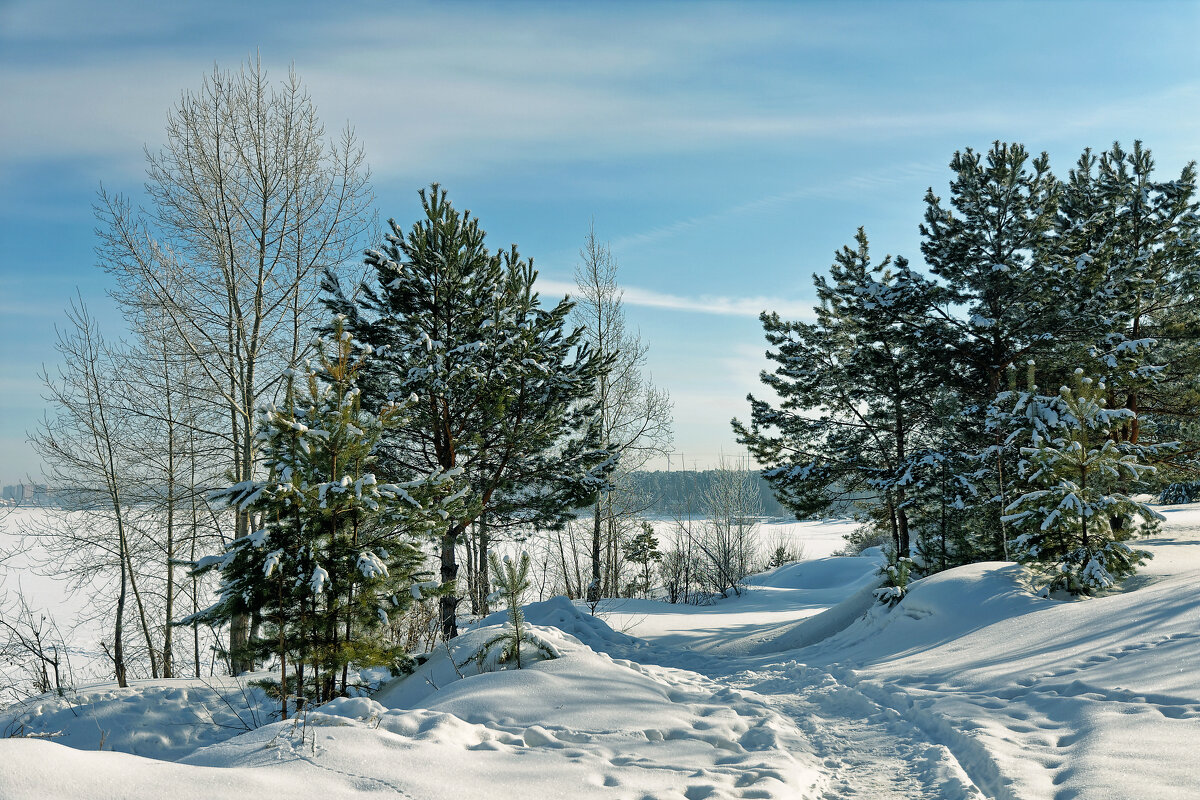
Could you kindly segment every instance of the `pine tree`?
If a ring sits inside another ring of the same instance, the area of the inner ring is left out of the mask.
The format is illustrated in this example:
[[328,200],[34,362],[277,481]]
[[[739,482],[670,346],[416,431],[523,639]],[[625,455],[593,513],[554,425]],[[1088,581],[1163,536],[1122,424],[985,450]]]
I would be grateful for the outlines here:
[[488,555],[497,587],[497,596],[502,597],[508,608],[508,621],[502,631],[484,643],[472,658],[476,661],[481,671],[502,668],[512,664],[517,670],[534,660],[551,659],[559,657],[557,649],[551,644],[529,630],[522,609],[523,595],[531,586],[530,575],[531,560],[526,552],[516,561],[507,556],[502,560],[493,552]]
[[925,223],[921,225],[922,252],[934,276],[941,279],[939,304],[934,308],[953,355],[940,377],[958,392],[963,411],[959,421],[966,450],[976,453],[981,461],[970,477],[973,486],[971,508],[966,523],[975,530],[966,538],[982,546],[981,557],[1004,557],[1008,538],[1004,524],[998,521],[1005,503],[1006,472],[1012,469],[985,430],[983,411],[1004,388],[1008,367],[1051,352],[1055,342],[1074,328],[1078,314],[1066,300],[1072,296],[1073,275],[1046,254],[1055,245],[1056,215],[1062,186],[1051,173],[1046,153],[1031,160],[1023,145],[996,142],[984,157],[970,148],[956,153],[950,164],[953,174],[948,208],[930,189],[926,195]]
[[[1052,240],[1061,186],[1051,173],[1047,154],[1031,160],[1023,145],[995,143],[984,158],[970,148],[956,153],[951,162],[950,209],[930,189],[926,195],[925,223],[921,225],[922,253],[933,274],[945,282],[939,312],[943,322],[955,332],[955,353],[965,370],[964,384],[968,397],[985,405],[1004,388],[1004,374],[1009,365],[1036,355],[1049,346],[1053,334],[1072,324],[1071,310],[1063,307],[1058,289],[1065,279],[1044,255]],[[963,307],[962,316],[952,313],[950,306]]]
[[367,251],[366,261],[376,279],[347,297],[332,274],[327,278],[328,307],[347,318],[347,329],[375,354],[364,370],[364,404],[374,410],[396,399],[411,398],[410,414],[382,437],[381,468],[396,480],[438,471],[460,470],[468,488],[463,513],[447,517],[440,536],[441,581],[450,589],[440,600],[441,631],[448,638],[457,635],[458,565],[455,549],[468,525],[485,513],[489,528],[536,525],[544,529],[562,525],[607,482],[613,455],[598,444],[597,409],[592,393],[599,375],[612,364],[583,343],[578,332],[564,329],[571,302],[564,300],[546,311],[533,287],[537,272],[515,249],[489,253],[479,221],[455,209],[437,184],[420,193],[424,216],[406,235],[394,221],[382,249]]
[[[223,622],[244,613],[262,621],[259,635],[250,637],[245,655],[260,661],[273,654],[279,661],[284,717],[287,713],[289,658],[297,675],[292,694],[305,697],[311,684],[317,701],[333,696],[340,672],[341,691],[346,691],[349,665],[400,665],[406,654],[382,635],[391,618],[403,612],[419,594],[424,558],[418,542],[444,518],[461,512],[463,490],[455,491],[453,472],[438,472],[404,484],[378,482],[372,469],[381,435],[412,413],[404,404],[390,404],[377,415],[362,410],[356,380],[365,358],[354,356],[350,333],[336,319],[332,341],[319,342],[319,364],[302,375],[287,373],[283,406],[267,405],[260,410],[260,444],[268,474],[264,480],[244,481],[217,493],[217,498],[262,520],[263,529],[232,542],[223,554],[198,561],[195,571],[220,570],[221,591],[216,605],[180,622]],[[312,669],[306,683],[305,667]]]
[[1082,368],[1075,371],[1075,388],[1062,386],[1057,397],[1038,396],[1029,391],[1018,396],[1017,413],[1024,407],[1031,444],[1021,449],[1026,459],[1019,473],[1027,490],[1005,509],[1005,519],[1020,533],[1013,542],[1018,561],[1033,564],[1046,578],[1046,591],[1060,589],[1078,594],[1107,589],[1132,573],[1150,554],[1125,543],[1163,517],[1145,505],[1116,489],[1123,482],[1136,483],[1155,469],[1145,462],[1149,449],[1113,439],[1114,428],[1129,421],[1132,411],[1107,408],[1105,384],[1083,376]]
[[630,562],[640,566],[642,572],[641,591],[648,596],[652,586],[651,579],[652,565],[662,560],[663,555],[659,548],[659,542],[650,523],[643,520],[641,524],[641,530],[631,539],[622,545],[623,553],[626,559]]
[[899,555],[908,556],[911,548],[907,494],[916,436],[929,417],[932,363],[941,357],[936,330],[924,326],[933,287],[911,269],[903,258],[871,264],[866,234],[859,229],[855,248],[845,247],[837,255],[828,277],[813,277],[820,300],[815,323],[781,321],[777,314],[763,314],[762,320],[768,342],[777,349],[766,354],[779,365],[773,374],[763,373],[762,379],[784,402],[777,408],[750,395],[751,421],[748,427],[734,419],[735,434],[765,468],[763,473],[782,502],[802,518],[814,516],[851,497],[874,503]]
[[1110,406],[1127,408],[1133,414],[1114,430],[1114,437],[1131,442],[1191,439],[1189,450],[1200,450],[1200,437],[1191,429],[1200,418],[1200,395],[1194,382],[1200,370],[1200,220],[1197,210],[1195,164],[1187,165],[1176,180],[1158,181],[1153,179],[1154,162],[1149,151],[1138,141],[1128,153],[1118,143],[1098,158],[1087,152],[1071,175],[1067,196],[1074,201],[1065,207],[1060,224],[1065,231],[1065,257],[1086,263],[1094,278],[1088,285],[1088,319],[1093,328],[1081,343],[1105,382]]

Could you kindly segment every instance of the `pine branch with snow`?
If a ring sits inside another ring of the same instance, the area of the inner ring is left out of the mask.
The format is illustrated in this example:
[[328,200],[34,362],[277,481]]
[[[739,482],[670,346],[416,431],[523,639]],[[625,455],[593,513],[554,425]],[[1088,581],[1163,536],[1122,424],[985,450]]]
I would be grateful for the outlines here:
[[1089,594],[1109,589],[1128,576],[1150,555],[1125,543],[1150,529],[1162,516],[1119,490],[1123,484],[1136,484],[1156,470],[1145,461],[1159,450],[1117,441],[1112,436],[1113,427],[1133,414],[1127,409],[1108,409],[1105,395],[1105,384],[1084,376],[1082,368],[1076,370],[1074,388],[1062,386],[1057,397],[1038,397],[1042,425],[1034,428],[1031,445],[1021,448],[1025,459],[1022,468],[1023,493],[1006,508],[1003,520],[1019,532],[1013,543],[1017,560],[1030,564],[1044,577],[1044,591],[1064,590],[1074,594]]

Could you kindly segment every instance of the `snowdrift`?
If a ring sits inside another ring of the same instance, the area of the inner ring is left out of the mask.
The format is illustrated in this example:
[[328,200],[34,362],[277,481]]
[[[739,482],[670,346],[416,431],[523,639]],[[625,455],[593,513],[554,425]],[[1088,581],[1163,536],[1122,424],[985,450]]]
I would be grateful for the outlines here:
[[[98,719],[150,719],[146,729],[165,738],[151,747],[131,729],[103,744],[179,761],[173,764],[117,753],[81,753],[58,742],[93,748],[98,742],[91,732],[71,729],[55,742],[24,739],[1,742],[0,797],[160,797],[166,784],[176,798],[245,797],[245,792],[416,797],[448,800],[491,795],[657,798],[784,798],[817,796],[824,774],[803,733],[758,698],[690,672],[611,658],[558,628],[534,626],[533,631],[562,655],[521,669],[478,673],[470,654],[501,628],[489,625],[471,631],[432,655],[412,675],[390,682],[373,697],[340,698],[315,709],[300,719],[266,724],[248,732],[225,729],[224,741],[211,742],[172,727],[186,694],[148,682],[101,697],[100,707],[117,706]],[[539,604],[528,616],[554,619],[599,643],[638,644],[562,600]],[[25,711],[25,725],[52,728],[71,712],[47,704]],[[66,764],[63,775],[47,764]]]
[[[676,797],[701,785],[715,797],[759,797],[794,796],[818,785],[822,776],[799,731],[762,702],[690,672],[615,659],[560,628],[537,625],[533,630],[562,654],[558,659],[540,661],[525,669],[478,674],[469,655],[500,626],[486,625],[457,638],[449,647],[435,653],[411,675],[392,681],[369,700],[335,701],[321,710],[355,708],[354,716],[373,720],[379,728],[407,735],[439,727],[458,737],[468,728],[475,732],[474,749],[532,748],[568,753],[572,761],[613,773],[599,782],[599,786],[626,786],[656,797]],[[564,597],[528,606],[527,620],[554,621],[597,645],[646,646],[610,629],[603,621],[583,613]],[[703,765],[698,772],[683,765]]]
[[[645,647],[644,641],[614,630],[601,618],[587,613],[566,597],[560,595],[545,601],[532,603],[522,607],[526,620],[535,625],[555,628],[574,637],[592,649],[602,653],[611,649],[636,649]],[[499,611],[488,616],[479,624],[483,626],[503,624],[507,619],[507,611]]]
[[923,727],[933,739],[948,745],[994,797],[1107,798],[1153,797],[1157,800],[1189,800],[1200,795],[1200,765],[1194,757],[1200,742],[1200,598],[1194,588],[1200,581],[1200,528],[1177,528],[1172,537],[1144,544],[1157,555],[1128,592],[1069,602],[1039,598],[1029,591],[1021,566],[1003,563],[969,565],[912,583],[909,594],[891,611],[878,606],[843,631],[793,655],[809,664],[824,665],[838,680]]
[[913,796],[954,800],[1037,798],[1191,800],[1198,796],[1200,724],[1200,508],[1174,508],[1160,537],[1140,543],[1156,557],[1123,592],[1072,603],[1036,597],[1021,567],[1006,563],[973,564],[911,583],[907,596],[891,610],[873,602],[878,556],[819,559],[784,566],[749,580],[747,593],[704,607],[683,607],[643,600],[614,602],[597,618],[561,597],[528,606],[526,617],[562,656],[524,669],[479,673],[468,657],[505,619],[500,613],[429,657],[412,676],[389,683],[377,696],[339,699],[293,721],[270,722],[249,732],[229,707],[244,699],[240,683],[142,682],[124,690],[101,684],[67,699],[46,697],[0,715],[0,728],[54,739],[0,739],[0,798],[151,797],[244,799],[247,794],[404,797],[434,800],[481,796],[558,796],[680,800],[756,797]]
[[206,745],[216,743],[269,722],[277,712],[277,702],[266,697],[262,690],[249,685],[248,680],[223,677],[206,679],[167,679],[131,681],[129,688],[119,688],[115,682],[97,684],[68,693],[65,697],[45,695],[15,704],[0,712],[0,738],[14,736],[44,737],[80,750],[110,750],[172,762]]
[[[826,638],[812,651],[805,651],[805,658],[824,661],[823,653],[839,661],[853,660],[858,665],[865,666],[920,650],[936,647],[1002,620],[1017,619],[1056,604],[1031,594],[1022,581],[1026,571],[1021,566],[1005,562],[985,562],[951,569],[910,583],[906,594],[896,606],[891,608],[863,597],[871,597],[871,591],[864,586],[840,605],[827,612],[834,620],[843,619],[859,607],[864,611],[842,630]],[[806,633],[802,622],[798,634]]]
[[831,607],[812,616],[781,626],[760,638],[746,651],[748,655],[764,655],[813,645],[847,628],[877,605],[873,592],[884,580],[876,573],[882,556],[869,555],[854,557],[829,558],[786,565],[752,579],[753,586],[804,590],[811,603],[814,594],[828,594]]

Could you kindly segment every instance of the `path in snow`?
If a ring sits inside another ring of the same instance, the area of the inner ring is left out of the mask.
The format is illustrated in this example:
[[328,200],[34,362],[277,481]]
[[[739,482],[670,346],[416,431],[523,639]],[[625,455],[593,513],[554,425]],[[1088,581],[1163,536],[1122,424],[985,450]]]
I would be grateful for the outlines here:
[[990,796],[981,791],[968,776],[951,750],[920,727],[822,670],[795,663],[738,672],[726,679],[731,686],[763,695],[771,707],[790,718],[806,735],[831,775],[822,800],[847,800],[854,798],[977,800]]
[[[755,584],[746,595],[693,611],[676,607],[668,614],[628,603],[608,615],[608,620],[651,642],[626,657],[697,672],[728,688],[758,696],[766,705],[793,722],[828,772],[822,800],[874,799],[975,800],[1011,798],[990,757],[970,739],[958,734],[940,719],[925,727],[896,711],[885,692],[873,697],[853,685],[854,674],[830,668],[833,672],[789,659],[781,654],[748,655],[763,648],[768,650],[829,626],[818,620],[805,621],[847,597],[847,614],[839,608],[825,614],[842,626],[864,613],[857,596],[869,593],[874,584],[874,558],[823,559],[787,566],[755,578]],[[620,643],[611,644],[612,655],[623,655]]]

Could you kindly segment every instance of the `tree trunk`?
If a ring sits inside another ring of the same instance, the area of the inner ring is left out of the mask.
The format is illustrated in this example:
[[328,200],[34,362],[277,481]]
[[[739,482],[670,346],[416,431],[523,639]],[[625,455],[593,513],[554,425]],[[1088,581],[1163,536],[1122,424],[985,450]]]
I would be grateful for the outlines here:
[[[466,580],[471,607],[471,614],[478,617],[481,612],[479,585],[476,564],[476,555],[478,539],[478,534],[471,535],[469,526],[465,544],[465,554]],[[475,524],[475,530],[478,531],[478,520]]]
[[568,599],[575,600],[577,596],[572,587],[568,563],[565,556],[565,550],[562,539],[562,531],[554,532],[555,539],[558,548],[565,587],[565,592]]
[[[153,638],[151,634],[140,592],[137,587],[135,575],[131,560],[129,566],[129,579],[130,587],[133,592],[141,626],[147,646],[151,667],[151,678],[161,677],[158,670],[158,660],[155,650]],[[127,560],[128,558],[128,548],[126,548]]]
[[439,612],[442,635],[446,641],[458,636],[457,617],[457,607],[460,599],[457,595],[457,587],[458,567],[455,548],[462,529],[460,525],[452,525],[443,535],[441,544],[440,563],[440,580],[451,589],[439,598]]
[[602,577],[602,532],[600,499],[598,495],[594,508],[592,546],[592,560],[591,583],[587,586],[586,596],[587,602],[595,602],[599,600],[601,595]]
[[119,688],[127,688],[127,681],[126,666],[124,657],[123,634],[123,617],[126,598],[126,544],[123,531],[118,520],[119,532],[120,586],[115,617],[113,654],[114,668]]
[[[904,557],[911,557],[910,547],[911,547],[910,539],[909,524],[907,514],[903,507],[897,507],[897,529],[900,546],[899,554]],[[903,492],[901,492],[899,498],[900,503],[903,503]]]
[[900,545],[901,543],[896,506],[893,499],[889,493],[885,499],[887,509],[889,516],[889,520],[892,538],[895,551],[898,555],[901,555]]
[[167,678],[174,677],[172,652],[173,646],[173,629],[172,622],[175,598],[175,584],[173,575],[175,552],[174,525],[174,497],[175,489],[173,473],[173,442],[167,444],[172,453],[169,457],[171,464],[168,481],[168,499],[166,531],[166,571],[165,622],[163,636],[162,667],[162,677]]
[[284,605],[283,588],[283,571],[280,569],[280,576],[277,582],[278,590],[277,594],[279,607],[279,641],[281,720],[288,720],[287,662],[286,631],[283,609]]
[[488,600],[490,593],[490,579],[488,558],[490,542],[486,520],[486,516],[481,514],[478,520],[478,550],[476,575],[480,614],[486,615],[491,612]]

